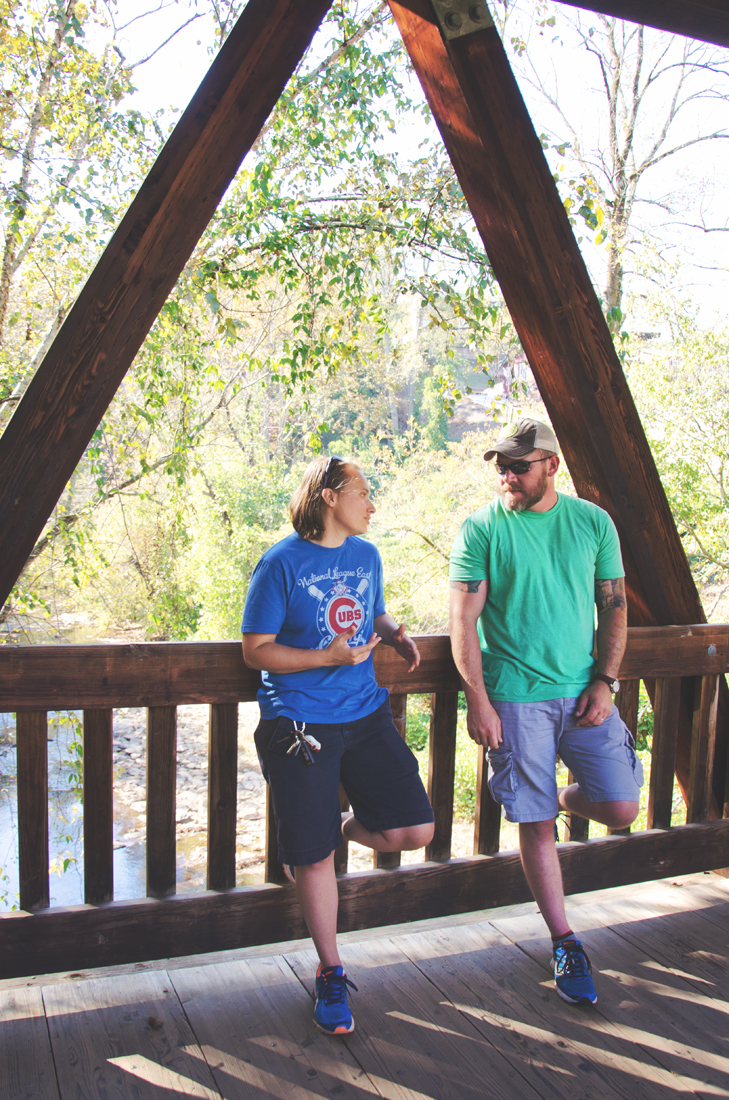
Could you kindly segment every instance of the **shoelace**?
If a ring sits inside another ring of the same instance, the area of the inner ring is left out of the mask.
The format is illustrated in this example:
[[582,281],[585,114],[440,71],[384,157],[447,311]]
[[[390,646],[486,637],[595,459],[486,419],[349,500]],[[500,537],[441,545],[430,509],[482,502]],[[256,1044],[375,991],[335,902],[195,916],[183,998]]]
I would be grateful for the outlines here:
[[560,973],[579,979],[585,977],[587,973],[591,971],[591,964],[589,958],[581,945],[574,941],[567,940],[560,942],[555,951],[555,955],[560,949],[564,953],[562,957],[557,959],[557,965]]
[[333,973],[321,972],[320,977],[324,982],[324,991],[322,999],[326,1005],[334,1005],[344,1003],[347,986],[358,992],[357,986],[344,975],[338,975]]

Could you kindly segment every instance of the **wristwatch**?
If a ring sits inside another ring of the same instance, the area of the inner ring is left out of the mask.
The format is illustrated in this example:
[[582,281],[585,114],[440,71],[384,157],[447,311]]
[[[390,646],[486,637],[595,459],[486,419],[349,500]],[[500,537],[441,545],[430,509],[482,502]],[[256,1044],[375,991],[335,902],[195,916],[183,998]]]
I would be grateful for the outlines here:
[[619,692],[620,684],[618,680],[613,678],[606,674],[600,673],[595,673],[592,680],[598,680],[606,683],[609,687],[612,693],[616,693]]

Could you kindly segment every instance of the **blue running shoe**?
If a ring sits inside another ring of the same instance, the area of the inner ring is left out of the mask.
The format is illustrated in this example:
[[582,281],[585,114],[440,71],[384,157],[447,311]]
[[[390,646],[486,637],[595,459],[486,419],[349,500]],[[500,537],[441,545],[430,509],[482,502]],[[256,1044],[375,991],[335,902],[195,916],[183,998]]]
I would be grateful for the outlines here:
[[341,966],[333,966],[322,969],[321,964],[317,970],[315,986],[315,1022],[318,1029],[326,1034],[333,1035],[344,1035],[354,1031],[355,1024],[347,1002],[347,987],[357,990],[356,985],[347,979],[345,972]]
[[597,1000],[597,994],[591,976],[591,966],[590,961],[580,941],[570,937],[553,944],[553,960],[555,983],[558,994],[566,1001],[573,1004],[594,1004]]

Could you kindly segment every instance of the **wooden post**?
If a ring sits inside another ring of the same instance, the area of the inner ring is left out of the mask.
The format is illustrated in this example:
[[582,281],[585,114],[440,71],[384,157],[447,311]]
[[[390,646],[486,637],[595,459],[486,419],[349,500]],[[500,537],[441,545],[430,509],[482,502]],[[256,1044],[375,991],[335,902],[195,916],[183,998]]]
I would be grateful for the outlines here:
[[83,812],[84,834],[84,899],[87,904],[102,904],[114,899],[113,856],[113,712],[111,708],[83,710]]
[[481,746],[478,750],[473,854],[494,855],[500,850],[501,805],[493,799],[487,781],[488,771],[487,750]]
[[674,773],[680,710],[681,681],[677,678],[661,678],[656,681],[649,795],[647,818],[647,828],[669,828],[671,824]]
[[235,886],[236,874],[235,858],[236,853],[238,732],[238,705],[234,703],[210,704],[209,713],[208,793],[208,841],[207,886],[208,890],[229,890]]
[[[390,703],[394,724],[401,737],[405,740],[407,729],[407,694],[401,693],[390,693]],[[373,852],[373,866],[379,869],[390,870],[395,869],[401,865],[401,852]]]
[[117,389],[223,195],[308,46],[332,0],[249,0],[93,271],[29,385],[0,440],[0,607],[7,597]]
[[674,34],[682,35],[729,47],[729,9],[725,0],[645,0],[574,0],[560,0],[561,3],[637,23],[641,23]]
[[47,758],[47,712],[36,711],[16,714],[17,783],[19,851],[20,910],[34,910],[49,907],[48,799]]
[[[477,30],[445,42],[429,0],[388,0],[480,233],[579,494],[609,511],[620,531],[632,625],[704,622],[705,616],[661,481],[596,295],[541,146],[495,27]],[[722,803],[727,724],[720,713],[714,788],[717,803]],[[681,783],[689,781],[679,753]]]
[[289,881],[284,872],[282,863],[278,860],[278,849],[275,818],[273,808],[273,802],[269,785],[266,784],[266,826],[265,849],[265,864],[264,875],[265,881],[279,885],[287,885]]
[[713,675],[696,678],[691,741],[691,751],[686,820],[688,824],[710,820],[711,804],[711,775],[713,765],[719,678]]
[[455,769],[455,756],[458,708],[458,692],[444,691],[434,693],[431,698],[431,718],[429,748],[428,794],[434,811],[435,829],[432,841],[426,848],[426,859],[435,861],[448,860],[451,854]]
[[147,896],[157,898],[167,897],[176,893],[176,706],[157,706],[147,708],[147,754],[146,767],[147,785],[146,857],[147,865]]
[[[633,735],[637,740],[637,734],[640,688],[640,679],[620,681],[620,690],[615,699],[622,720]],[[632,828],[628,826],[623,829],[616,829],[608,828],[608,835],[618,835],[629,836]]]

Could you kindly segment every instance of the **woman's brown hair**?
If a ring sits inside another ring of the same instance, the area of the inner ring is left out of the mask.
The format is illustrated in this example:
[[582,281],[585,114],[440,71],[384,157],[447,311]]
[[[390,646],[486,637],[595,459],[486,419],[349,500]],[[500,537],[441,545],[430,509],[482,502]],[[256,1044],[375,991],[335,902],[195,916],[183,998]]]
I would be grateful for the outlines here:
[[338,493],[350,479],[352,463],[336,456],[317,456],[307,467],[302,478],[289,503],[289,511],[294,529],[302,538],[315,541],[321,538],[324,532],[324,514],[327,506],[322,495],[326,487]]

